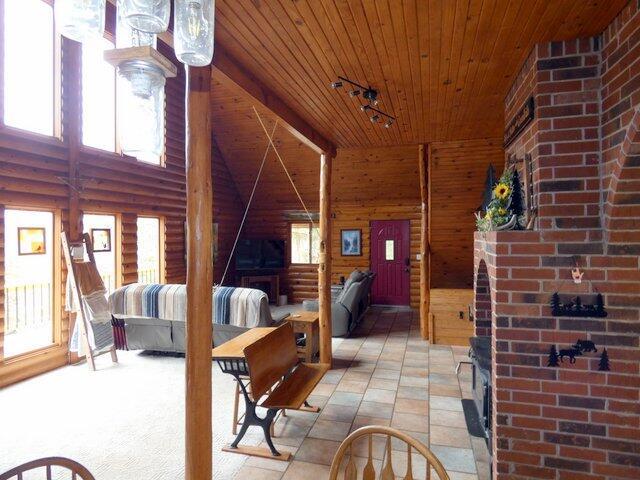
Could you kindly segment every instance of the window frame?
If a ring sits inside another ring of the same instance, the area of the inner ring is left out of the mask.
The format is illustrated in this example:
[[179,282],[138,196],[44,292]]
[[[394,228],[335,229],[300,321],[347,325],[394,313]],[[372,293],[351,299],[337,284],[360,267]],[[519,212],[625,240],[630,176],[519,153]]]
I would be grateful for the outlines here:
[[[5,124],[4,111],[4,94],[5,90],[4,75],[0,75],[0,134],[18,139],[23,139],[33,142],[38,142],[50,145],[60,146],[64,144],[62,122],[62,37],[58,32],[55,22],[54,7],[54,0],[39,0],[52,8],[53,33],[53,102],[52,109],[53,112],[51,120],[53,129],[52,135],[48,135],[7,125]],[[4,27],[5,19],[5,12],[4,7],[7,2],[3,2],[0,11],[0,65],[4,70],[5,60],[4,52],[5,48],[5,31]]]
[[[290,265],[309,266],[316,266],[320,263],[312,261],[313,249],[313,229],[315,228],[319,230],[319,227],[310,222],[289,222],[289,240],[290,246],[288,250],[289,260]],[[297,262],[293,262],[293,258],[292,251],[293,245],[292,230],[294,226],[307,226],[309,234],[309,261],[303,263]]]

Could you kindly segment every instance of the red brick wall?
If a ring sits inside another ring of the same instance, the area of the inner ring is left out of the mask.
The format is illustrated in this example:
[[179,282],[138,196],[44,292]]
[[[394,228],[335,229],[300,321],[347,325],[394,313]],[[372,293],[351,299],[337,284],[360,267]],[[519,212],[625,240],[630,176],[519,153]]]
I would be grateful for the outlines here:
[[[534,191],[538,199],[539,217],[534,231],[477,233],[475,239],[476,273],[483,261],[487,269],[476,274],[476,323],[478,334],[486,330],[486,283],[490,285],[493,368],[494,473],[498,479],[640,479],[640,188],[640,150],[637,137],[640,97],[640,16],[637,1],[633,1],[600,38],[541,44],[533,51],[505,102],[506,122],[530,94],[536,99],[536,117],[524,133],[507,150],[507,154],[533,155]],[[580,294],[589,304],[597,292],[603,293],[608,314],[606,318],[553,317],[549,304],[550,296],[559,290],[564,299]],[[549,347],[567,348],[579,339],[588,339],[596,343],[599,353],[586,353],[572,365],[566,362],[557,367],[547,367]],[[606,346],[612,370],[606,372],[598,371],[599,355]],[[571,269],[577,262],[584,271],[584,282],[578,286],[571,281]]]

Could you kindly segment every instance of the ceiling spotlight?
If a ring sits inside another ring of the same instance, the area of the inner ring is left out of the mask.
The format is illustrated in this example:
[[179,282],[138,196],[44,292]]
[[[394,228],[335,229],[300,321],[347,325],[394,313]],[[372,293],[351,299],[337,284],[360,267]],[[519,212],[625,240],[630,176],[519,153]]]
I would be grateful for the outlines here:
[[343,86],[343,83],[340,81],[335,82],[331,83],[331,88],[335,89],[339,88]]
[[355,97],[359,95],[360,95],[361,91],[356,89],[349,92],[350,97]]
[[378,117],[380,116],[376,114],[371,117],[370,116],[370,121],[373,123],[377,123],[380,117]]
[[393,119],[389,119],[385,122],[384,127],[386,128],[390,128],[393,123]]
[[370,109],[371,109],[371,106],[369,105],[361,105],[360,109],[364,112],[365,112]]

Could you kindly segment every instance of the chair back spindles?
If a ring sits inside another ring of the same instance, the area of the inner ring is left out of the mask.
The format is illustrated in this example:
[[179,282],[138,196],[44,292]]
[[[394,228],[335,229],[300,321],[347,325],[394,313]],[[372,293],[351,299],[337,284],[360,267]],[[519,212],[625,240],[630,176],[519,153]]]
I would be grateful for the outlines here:
[[364,468],[363,475],[363,480],[375,480],[376,473],[373,464],[373,434],[368,435],[368,459],[367,463]]
[[421,455],[426,461],[426,480],[431,480],[431,467],[436,473],[439,480],[450,480],[449,476],[437,457],[423,444],[399,430],[390,427],[373,425],[360,428],[353,432],[342,442],[335,455],[331,465],[329,480],[338,480],[338,473],[343,462],[345,454],[349,454],[350,458],[347,463],[343,480],[351,480],[356,479],[358,475],[352,448],[353,443],[363,437],[367,437],[368,443],[368,459],[363,471],[362,480],[376,480],[376,472],[373,462],[373,435],[382,435],[386,437],[385,453],[383,457],[383,464],[379,480],[395,480],[396,476],[393,468],[392,447],[392,438],[398,439],[407,445],[407,469],[403,480],[414,480],[413,471],[413,451]]
[[[46,480],[52,480],[52,467],[59,467],[70,471],[72,480],[79,478],[82,480],[95,480],[94,476],[82,465],[70,459],[62,457],[48,457],[28,462],[3,473],[0,473],[0,480],[23,480],[23,474],[30,471],[45,468]],[[33,476],[28,477],[33,479]]]
[[[413,478],[412,465],[412,448],[410,444],[407,444],[407,471],[404,480],[414,480]],[[427,467],[427,471],[428,471],[430,467],[428,464]]]
[[395,480],[395,474],[393,470],[392,461],[391,436],[387,436],[386,449],[386,455],[385,453],[386,461],[382,471],[380,479],[383,480]]
[[346,466],[344,480],[357,480],[357,468],[355,462],[355,458],[354,460],[352,445],[349,448],[349,460]]

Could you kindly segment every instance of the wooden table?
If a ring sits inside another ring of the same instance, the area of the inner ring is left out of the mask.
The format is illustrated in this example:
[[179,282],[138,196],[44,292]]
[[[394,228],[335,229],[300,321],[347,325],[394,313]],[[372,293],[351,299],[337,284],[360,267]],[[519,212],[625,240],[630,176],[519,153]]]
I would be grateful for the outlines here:
[[319,316],[318,312],[302,311],[291,314],[285,320],[292,324],[295,333],[301,333],[306,335],[306,343],[304,347],[298,347],[298,357],[302,359],[307,363],[312,363],[319,352]]

